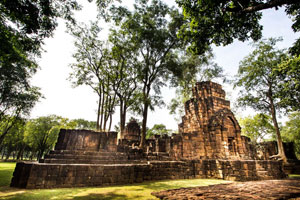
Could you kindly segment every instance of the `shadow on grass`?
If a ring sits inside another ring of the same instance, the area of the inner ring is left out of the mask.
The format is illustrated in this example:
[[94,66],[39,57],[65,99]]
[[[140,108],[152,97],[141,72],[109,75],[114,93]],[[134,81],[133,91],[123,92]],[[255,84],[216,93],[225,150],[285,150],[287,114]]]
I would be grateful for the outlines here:
[[149,189],[155,191],[160,191],[165,190],[182,188],[193,187],[206,186],[211,185],[222,184],[226,184],[230,183],[230,181],[218,180],[211,179],[211,180],[204,179],[200,179],[201,180],[199,183],[199,179],[185,179],[181,180],[180,179],[178,180],[171,180],[155,181],[151,181],[138,184],[136,184],[144,189]]
[[[180,187],[180,186],[177,187],[173,185],[168,184],[161,182],[147,182],[143,184],[139,184],[137,185],[145,189],[155,190],[153,191],[165,190],[172,189]],[[139,189],[142,190],[144,189]]]
[[95,199],[104,200],[116,200],[133,199],[139,199],[140,196],[136,196],[128,198],[128,196],[127,195],[117,194],[113,192],[109,192],[111,193],[101,194],[93,193],[82,196],[76,196],[71,199],[76,200],[91,200]]

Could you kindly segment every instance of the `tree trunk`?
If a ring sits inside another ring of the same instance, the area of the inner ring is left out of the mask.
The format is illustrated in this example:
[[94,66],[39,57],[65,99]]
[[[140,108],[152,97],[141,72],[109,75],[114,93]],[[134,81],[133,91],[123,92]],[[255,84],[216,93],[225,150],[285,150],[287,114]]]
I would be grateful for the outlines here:
[[107,96],[105,105],[104,124],[103,128],[105,132],[106,130],[106,126],[109,118],[110,112],[110,106],[111,100],[111,96]]
[[277,120],[276,114],[276,110],[274,105],[273,100],[271,97],[269,97],[270,103],[271,114],[274,127],[275,127],[277,139],[278,152],[278,156],[280,156],[284,162],[287,162],[287,159],[285,154],[283,145],[281,137],[280,131]]
[[112,112],[110,112],[109,117],[110,118],[109,127],[108,131],[110,132],[111,131],[112,121]]
[[5,150],[2,151],[1,160],[3,160],[5,155]]
[[124,129],[125,131],[126,115],[126,102],[125,102],[122,100],[120,100],[120,138],[123,139]]
[[17,155],[17,160],[22,160],[23,157],[24,147],[21,147],[18,152]]
[[143,116],[142,127],[142,131],[140,144],[140,148],[144,148],[145,146],[146,131],[147,123],[148,108],[149,106],[147,102],[144,105]]
[[5,137],[9,131],[13,126],[16,120],[12,120],[14,121],[10,124],[12,125],[10,125],[6,128],[7,129],[3,131],[0,137],[0,145],[1,145]]
[[99,131],[100,129],[100,116],[101,102],[101,92],[99,95],[99,99],[97,113],[97,117],[96,130]]
[[4,160],[8,160],[11,154],[11,151],[9,150],[6,155],[6,159]]
[[148,99],[151,87],[151,85],[149,84],[147,85],[145,85],[143,89],[144,101],[143,117],[142,126],[142,132],[141,137],[140,148],[144,149],[145,148],[146,136],[147,120],[149,104]]
[[37,160],[39,161],[42,157],[44,153],[45,149],[40,149],[38,155]]
[[101,114],[100,125],[100,130],[103,130],[103,123],[104,119],[103,121],[104,116],[103,112],[104,114],[104,107],[105,97],[104,86],[102,86],[102,98],[101,107],[101,111],[100,116]]

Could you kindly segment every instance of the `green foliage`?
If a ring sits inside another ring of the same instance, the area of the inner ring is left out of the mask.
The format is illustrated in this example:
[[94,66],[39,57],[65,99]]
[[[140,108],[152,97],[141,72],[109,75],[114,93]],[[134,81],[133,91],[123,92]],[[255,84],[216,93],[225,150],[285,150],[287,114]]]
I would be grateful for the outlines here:
[[26,123],[25,132],[25,136],[24,140],[33,150],[34,151],[38,152],[38,159],[42,158],[42,156],[54,147],[55,143],[57,140],[58,134],[61,128],[67,128],[73,129],[76,127],[76,123],[68,120],[68,119],[53,115],[52,115],[45,117],[41,117],[34,119],[30,120]]
[[[12,152],[18,152],[17,155],[17,159],[19,159],[21,155],[22,151],[23,152],[27,145],[24,141],[24,131],[26,122],[24,119],[13,117],[7,117],[5,120],[1,121],[0,126],[0,131],[3,135],[3,132],[7,131],[6,137],[4,139],[1,145],[0,146],[3,153],[4,151],[6,155],[6,159],[8,159]],[[11,126],[8,130],[7,126]]]
[[[265,1],[257,0],[250,1],[218,0],[219,1],[211,0],[192,1],[186,0],[176,0],[178,5],[183,8],[183,13],[187,22],[184,25],[179,36],[191,44],[190,50],[197,54],[201,54],[210,49],[211,44],[220,45],[227,45],[232,43],[236,39],[243,41],[247,40],[250,38],[255,41],[261,38],[262,34],[262,26],[258,23],[262,16],[261,10],[283,6],[286,8],[285,10],[288,16],[292,17],[294,20],[292,27],[294,31],[299,31],[300,27],[300,14],[299,16],[300,4],[298,1],[292,0],[287,1],[283,0],[276,1],[270,0]],[[293,53],[298,54],[299,50],[299,41],[297,41],[292,50]]]
[[75,123],[75,124],[71,126],[74,127],[76,129],[80,129],[95,130],[96,128],[96,122],[94,121],[90,121],[82,119],[73,119],[75,120],[70,120],[70,123]]
[[161,98],[161,88],[174,76],[179,76],[181,65],[177,61],[178,55],[175,51],[184,47],[183,43],[176,37],[180,26],[183,22],[183,16],[176,10],[170,8],[160,0],[147,1],[139,0],[134,5],[134,9],[132,12],[126,8],[122,7],[112,7],[111,11],[112,17],[119,29],[119,30],[134,48],[137,52],[136,57],[137,80],[141,83],[141,94],[137,96],[136,100],[140,102],[143,106],[137,107],[136,111],[143,116],[142,133],[142,137],[141,146],[143,146],[146,133],[146,128],[148,112],[149,108],[153,110],[156,106],[162,106],[164,103]]
[[[20,117],[25,114],[29,114],[30,109],[35,105],[41,95],[38,88],[31,85],[29,81],[38,68],[35,60],[35,56],[39,56],[41,51],[41,47],[44,38],[50,37],[57,25],[56,21],[58,17],[73,21],[72,14],[72,10],[80,9],[75,0],[69,1],[59,0],[55,1],[45,0],[41,1],[29,0],[2,0],[0,3],[0,45],[1,43],[0,53],[0,122],[5,115]],[[3,139],[0,139],[0,144],[2,143]]]
[[204,55],[193,55],[189,53],[186,55],[181,57],[179,61],[181,64],[182,68],[180,69],[181,71],[178,76],[171,80],[171,85],[176,88],[176,97],[172,99],[168,106],[169,111],[170,109],[170,114],[177,116],[178,122],[184,114],[184,103],[192,97],[192,89],[197,81],[210,81],[216,78],[220,78],[224,76],[222,68],[212,61],[213,55],[210,51]]
[[300,71],[300,56],[295,56],[297,57],[292,57],[287,60],[283,62],[279,65],[273,70],[273,74],[278,77],[281,81],[277,83],[278,90],[277,97],[280,98],[280,103],[279,101],[280,106],[284,108],[289,111],[295,111],[300,109],[300,75],[299,77]]
[[235,85],[236,86],[242,87],[239,94],[238,102],[240,106],[248,106],[256,110],[261,112],[265,112],[269,113],[272,117],[273,124],[276,131],[277,140],[278,148],[279,152],[277,156],[282,158],[285,162],[286,159],[281,138],[279,126],[277,120],[277,112],[284,108],[280,104],[280,99],[278,98],[279,90],[278,84],[282,81],[279,76],[274,75],[273,71],[283,62],[287,60],[288,56],[284,50],[279,50],[274,47],[278,39],[271,38],[265,41],[263,40],[255,44],[256,48],[253,52],[241,61],[239,68]]
[[265,114],[256,114],[255,116],[251,117],[249,116],[241,119],[239,122],[241,126],[242,130],[242,134],[250,138],[253,143],[257,143],[265,141],[269,138],[270,138],[275,134],[275,130],[273,124],[272,126],[272,121],[271,117]]
[[112,120],[112,115],[114,112],[114,108],[116,104],[116,93],[113,92],[112,88],[112,84],[115,84],[114,75],[112,72],[114,68],[110,67],[110,50],[107,43],[106,43],[99,38],[100,36],[101,29],[98,27],[97,22],[92,22],[89,26],[82,24],[71,26],[68,27],[71,34],[76,39],[75,42],[76,51],[73,55],[76,61],[76,62],[71,65],[73,71],[70,75],[70,80],[74,80],[73,81],[74,86],[86,85],[90,86],[93,90],[98,96],[97,126],[97,130],[105,130],[108,128],[106,126],[109,119]]
[[294,112],[289,115],[289,119],[283,127],[281,131],[283,141],[288,142],[294,142],[295,152],[299,160],[300,156],[300,112],[298,111],[296,112]]
[[127,110],[135,103],[137,84],[136,59],[134,46],[130,41],[129,42],[125,34],[114,29],[110,30],[109,40],[105,42],[100,39],[101,30],[98,26],[97,22],[93,22],[90,26],[84,25],[69,26],[69,31],[76,39],[75,44],[76,48],[76,52],[73,56],[77,62],[71,65],[73,71],[70,76],[70,79],[74,81],[74,86],[78,86],[84,84],[89,86],[98,94],[99,100],[97,122],[97,129],[106,130],[106,124],[109,118],[110,120],[109,130],[110,130],[112,115],[115,111],[115,106],[120,105],[120,113],[121,131],[124,130]]
[[[28,82],[27,78],[29,78],[31,73],[36,69],[36,64],[32,56],[40,54],[40,48],[44,38],[51,36],[53,31],[57,25],[56,21],[59,16],[68,20],[72,20],[72,10],[80,9],[76,1],[65,1],[61,0],[55,1],[51,1],[47,0],[43,1],[36,1],[30,0],[26,1],[16,0],[4,0],[0,2],[1,17],[0,15],[0,38],[1,48],[0,52],[1,68],[1,80],[10,80],[22,84],[24,88]],[[17,78],[16,80],[11,78],[13,77]]]
[[111,60],[110,64],[112,79],[116,82],[112,85],[112,89],[116,94],[118,98],[118,105],[120,108],[120,132],[124,132],[126,120],[127,115],[127,111],[137,110],[138,105],[138,101],[140,89],[137,78],[138,75],[137,70],[138,69],[137,64],[137,49],[135,45],[131,41],[128,37],[125,32],[115,29],[111,29],[109,36],[109,41],[112,45],[111,52]]
[[169,135],[169,137],[172,133],[172,130],[165,128],[167,127],[163,124],[155,124],[152,128],[147,130],[146,138],[150,138],[151,136],[158,135]]
[[238,102],[240,106],[247,106],[251,107],[256,110],[261,111],[270,112],[271,103],[273,103],[275,107],[280,108],[278,104],[280,100],[277,96],[278,90],[278,83],[281,81],[278,76],[274,76],[273,70],[284,61],[288,60],[288,57],[285,51],[276,49],[275,46],[276,42],[281,41],[278,39],[271,38],[268,40],[263,40],[253,45],[257,48],[253,52],[242,60],[239,67],[238,73],[236,78],[235,87],[242,87],[239,95]]

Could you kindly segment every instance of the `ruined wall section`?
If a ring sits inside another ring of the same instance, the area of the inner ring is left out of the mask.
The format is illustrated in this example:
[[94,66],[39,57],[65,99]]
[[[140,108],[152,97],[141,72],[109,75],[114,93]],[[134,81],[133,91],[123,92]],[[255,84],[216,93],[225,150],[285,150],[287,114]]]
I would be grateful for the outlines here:
[[185,103],[185,116],[182,117],[182,122],[179,126],[179,132],[183,138],[183,151],[182,153],[183,157],[192,159],[211,158],[228,158],[233,159],[248,158],[249,154],[247,150],[247,146],[246,141],[241,139],[241,129],[234,115],[230,109],[230,102],[225,99],[225,92],[219,84],[208,81],[209,82],[203,82],[197,83],[193,90],[193,98],[189,100]]
[[117,151],[117,132],[99,132],[88,130],[73,130],[61,129],[59,135],[57,142],[55,146],[55,150],[60,150],[93,151],[108,151],[113,152]]

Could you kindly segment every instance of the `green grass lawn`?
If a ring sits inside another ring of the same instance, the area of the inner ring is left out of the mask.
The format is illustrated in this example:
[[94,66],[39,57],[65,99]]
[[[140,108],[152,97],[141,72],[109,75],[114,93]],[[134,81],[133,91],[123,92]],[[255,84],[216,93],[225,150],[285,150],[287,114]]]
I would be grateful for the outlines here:
[[296,179],[300,179],[300,174],[289,174],[289,176],[288,174],[289,178]]
[[126,185],[122,186],[100,187],[69,188],[51,189],[39,189],[31,190],[12,188],[9,187],[10,181],[15,167],[15,163],[8,163],[0,162],[0,199],[32,200],[41,200],[45,199],[49,200],[66,199],[82,200],[89,199],[106,199],[104,200],[114,199],[118,200],[129,199],[143,200],[156,199],[155,197],[151,195],[151,192],[184,187],[189,187],[204,186],[214,184],[227,183],[231,181],[208,179],[168,180],[162,181],[154,181],[137,184]]

